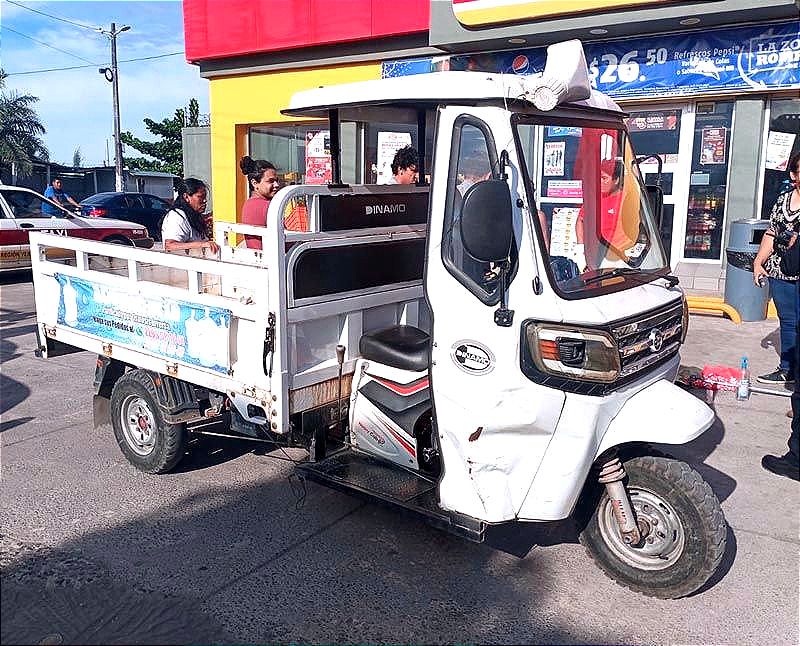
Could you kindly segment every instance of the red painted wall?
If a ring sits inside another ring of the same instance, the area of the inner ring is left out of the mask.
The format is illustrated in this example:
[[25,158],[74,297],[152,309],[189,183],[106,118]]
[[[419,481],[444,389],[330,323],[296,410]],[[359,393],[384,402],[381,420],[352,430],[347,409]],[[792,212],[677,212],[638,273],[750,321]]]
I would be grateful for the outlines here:
[[430,0],[276,0],[183,0],[186,58],[192,61],[370,39],[427,31],[429,27]]

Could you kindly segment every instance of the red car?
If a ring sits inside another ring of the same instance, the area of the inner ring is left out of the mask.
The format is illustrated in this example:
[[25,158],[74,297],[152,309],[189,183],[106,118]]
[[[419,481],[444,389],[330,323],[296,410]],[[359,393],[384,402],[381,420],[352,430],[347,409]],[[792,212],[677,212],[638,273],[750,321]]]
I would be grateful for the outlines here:
[[147,229],[139,224],[107,218],[97,219],[80,217],[31,189],[0,184],[0,271],[14,270],[30,268],[29,232],[34,231],[44,231],[63,235],[148,248],[153,246],[153,239],[148,236]]

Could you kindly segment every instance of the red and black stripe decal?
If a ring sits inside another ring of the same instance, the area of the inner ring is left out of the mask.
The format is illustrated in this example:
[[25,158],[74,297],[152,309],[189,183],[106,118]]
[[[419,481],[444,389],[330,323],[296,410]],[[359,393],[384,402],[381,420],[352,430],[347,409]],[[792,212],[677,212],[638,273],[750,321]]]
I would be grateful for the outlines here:
[[409,384],[401,384],[375,376],[369,375],[373,379],[395,393],[402,396],[409,396],[417,393],[429,387],[429,377],[424,377]]
[[371,376],[371,380],[359,388],[359,392],[372,403],[392,413],[390,417],[408,410],[429,399],[429,381],[427,376],[408,384],[401,384],[385,379]]

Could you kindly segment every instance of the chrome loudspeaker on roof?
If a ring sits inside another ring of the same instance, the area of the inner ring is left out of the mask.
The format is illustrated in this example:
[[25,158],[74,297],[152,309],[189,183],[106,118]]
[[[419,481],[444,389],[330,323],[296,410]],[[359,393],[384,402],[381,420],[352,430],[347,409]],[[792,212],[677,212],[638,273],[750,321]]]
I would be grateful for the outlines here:
[[579,40],[570,40],[550,45],[547,49],[547,58],[543,74],[539,78],[526,79],[525,86],[531,86],[527,98],[539,110],[550,111],[560,104],[590,99],[592,93],[588,70],[582,45]]

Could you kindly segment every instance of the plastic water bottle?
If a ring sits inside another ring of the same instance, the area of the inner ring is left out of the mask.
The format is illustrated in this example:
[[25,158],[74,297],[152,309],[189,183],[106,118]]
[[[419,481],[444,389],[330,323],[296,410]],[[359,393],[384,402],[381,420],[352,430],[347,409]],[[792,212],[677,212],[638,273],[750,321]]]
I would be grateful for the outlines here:
[[736,399],[739,401],[744,401],[749,399],[750,393],[750,371],[747,356],[741,358],[741,376],[736,393]]

